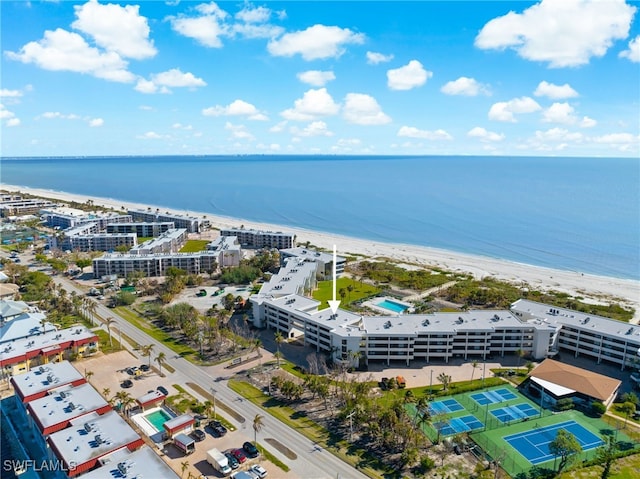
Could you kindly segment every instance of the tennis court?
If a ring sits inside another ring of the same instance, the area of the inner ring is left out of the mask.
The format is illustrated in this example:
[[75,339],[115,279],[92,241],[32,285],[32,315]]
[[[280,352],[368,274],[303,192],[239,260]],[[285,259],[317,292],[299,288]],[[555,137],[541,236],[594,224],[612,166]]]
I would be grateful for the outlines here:
[[510,422],[515,420],[534,417],[539,415],[541,413],[536,408],[526,403],[525,403],[504,407],[492,410],[491,414],[503,423]]
[[445,436],[482,429],[484,426],[482,422],[478,420],[475,416],[469,415],[463,417],[453,418],[448,421],[444,421],[434,424],[435,428],[440,431],[440,434]]
[[454,399],[447,399],[440,401],[435,401],[429,404],[429,409],[432,415],[440,413],[450,413],[464,410],[465,409],[459,402]]
[[492,390],[474,394],[471,394],[470,397],[475,401],[482,406],[490,404],[499,403],[504,401],[516,399],[518,396],[512,392],[507,389],[500,389],[496,390]]
[[540,428],[537,428],[530,431],[523,432],[504,437],[505,442],[506,441],[533,465],[537,465],[554,459],[556,457],[549,451],[549,445],[555,438],[559,430],[563,429],[572,434],[580,444],[584,452],[585,451],[601,446],[604,442],[597,436],[575,421],[572,420]]

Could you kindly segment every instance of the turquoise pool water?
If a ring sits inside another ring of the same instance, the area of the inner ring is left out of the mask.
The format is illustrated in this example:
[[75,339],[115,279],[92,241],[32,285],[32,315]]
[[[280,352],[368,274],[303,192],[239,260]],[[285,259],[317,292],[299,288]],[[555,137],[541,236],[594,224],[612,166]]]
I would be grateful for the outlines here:
[[163,410],[158,410],[144,416],[156,429],[159,432],[163,430],[163,424],[173,418]]
[[408,309],[408,306],[389,300],[384,300],[376,304],[379,307],[398,313],[400,313]]

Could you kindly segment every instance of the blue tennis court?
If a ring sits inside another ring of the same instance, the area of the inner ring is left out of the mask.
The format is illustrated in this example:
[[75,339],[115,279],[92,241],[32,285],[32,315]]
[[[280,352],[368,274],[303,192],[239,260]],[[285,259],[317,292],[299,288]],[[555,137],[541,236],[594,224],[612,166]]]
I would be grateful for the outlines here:
[[469,396],[482,406],[489,404],[499,403],[504,401],[516,399],[518,396],[512,392],[507,389],[500,389],[496,390],[492,390],[474,394]]
[[541,413],[535,408],[527,403],[523,403],[512,406],[508,406],[496,409],[491,411],[491,414],[503,423],[521,419],[534,417],[539,415]]
[[435,401],[429,404],[429,407],[431,414],[448,413],[460,411],[464,410],[464,408],[459,402],[454,399],[447,399],[440,401]]
[[554,455],[549,450],[549,443],[554,440],[559,430],[563,429],[574,435],[584,451],[586,451],[600,446],[605,443],[596,435],[574,421],[565,422],[533,430],[504,437],[506,441],[533,465],[537,465],[554,459]]
[[440,434],[445,436],[454,434],[482,429],[485,425],[475,417],[471,415],[455,418],[434,424],[435,428],[440,430]]

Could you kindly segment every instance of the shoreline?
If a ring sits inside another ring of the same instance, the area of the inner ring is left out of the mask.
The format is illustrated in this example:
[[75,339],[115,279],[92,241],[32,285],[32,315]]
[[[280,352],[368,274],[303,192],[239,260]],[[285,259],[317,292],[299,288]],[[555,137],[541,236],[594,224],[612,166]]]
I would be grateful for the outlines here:
[[[555,290],[606,304],[611,301],[619,302],[636,310],[633,322],[637,324],[640,317],[640,281],[636,280],[610,277],[538,266],[429,247],[398,243],[373,242],[368,240],[323,232],[227,217],[206,213],[163,207],[159,210],[204,218],[208,220],[213,228],[236,228],[243,224],[246,229],[254,229],[276,231],[286,231],[295,233],[297,243],[308,243],[321,248],[331,250],[335,244],[339,255],[360,255],[371,258],[384,257],[398,263],[436,267],[451,272],[461,272],[471,274],[477,279],[488,276],[514,283],[526,282],[532,288],[542,290]],[[120,211],[122,206],[132,209],[160,208],[156,205],[150,205],[115,199],[88,196],[58,191],[3,184],[0,189],[12,192],[18,192],[66,202],[74,201],[80,203],[92,200],[94,204]]]

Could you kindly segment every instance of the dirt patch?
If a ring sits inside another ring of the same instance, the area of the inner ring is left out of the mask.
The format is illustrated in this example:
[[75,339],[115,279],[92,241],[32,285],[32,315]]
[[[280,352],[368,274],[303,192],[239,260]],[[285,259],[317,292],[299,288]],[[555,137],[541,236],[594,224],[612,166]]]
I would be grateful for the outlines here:
[[293,460],[297,459],[297,454],[296,454],[288,448],[275,439],[273,438],[267,438],[264,440],[277,450],[288,458],[288,459]]

